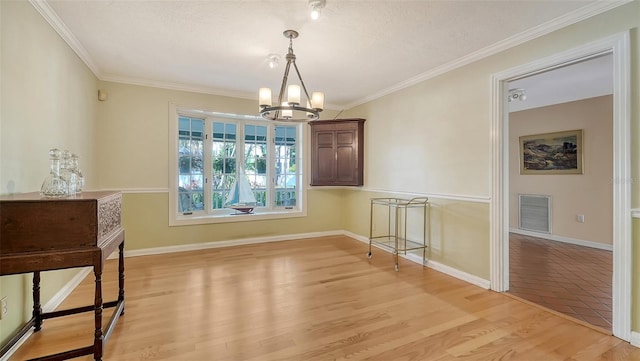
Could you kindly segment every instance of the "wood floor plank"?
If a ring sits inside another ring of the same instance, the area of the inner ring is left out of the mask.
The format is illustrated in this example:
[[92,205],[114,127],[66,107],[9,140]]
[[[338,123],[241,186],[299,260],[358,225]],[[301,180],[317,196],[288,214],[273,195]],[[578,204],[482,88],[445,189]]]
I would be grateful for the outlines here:
[[[640,360],[640,350],[621,340],[510,297],[480,288],[402,259],[399,272],[395,272],[392,257],[380,251],[369,261],[366,256],[368,246],[347,237],[329,237],[130,258],[126,258],[126,313],[120,319],[105,349],[105,360],[264,361],[289,360],[418,360],[439,361],[462,360],[540,361],[555,360]],[[93,315],[89,313],[45,321],[42,331],[31,337],[10,360],[21,360],[90,344],[93,336]],[[65,308],[91,304],[93,299],[93,280],[88,276],[60,308]],[[104,300],[117,297],[117,262],[107,261],[103,275]],[[105,320],[111,315],[108,308],[104,313]]]

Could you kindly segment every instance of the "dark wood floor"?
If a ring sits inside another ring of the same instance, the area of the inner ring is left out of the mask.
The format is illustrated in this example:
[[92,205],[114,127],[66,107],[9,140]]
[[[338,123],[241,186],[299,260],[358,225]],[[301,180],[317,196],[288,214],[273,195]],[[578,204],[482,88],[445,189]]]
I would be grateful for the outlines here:
[[[270,361],[281,360],[302,361],[350,360],[483,361],[640,360],[640,350],[621,340],[506,295],[483,289],[401,258],[399,272],[394,271],[393,255],[377,251],[371,261],[367,259],[368,245],[344,236],[293,241],[269,243],[131,258],[126,258],[126,312],[120,319],[106,347],[104,360],[115,361],[209,361]],[[41,331],[33,335],[10,360],[22,360],[89,344],[93,338],[93,314],[89,313],[46,320]],[[93,301],[93,278],[88,276],[64,302],[61,308],[85,305]],[[103,280],[106,301],[117,295],[116,261],[107,261]],[[105,310],[103,317],[108,318],[111,310]],[[77,359],[88,361],[90,356]]]
[[510,233],[510,289],[509,293],[548,308],[611,331],[612,309],[612,275],[613,265],[612,252],[603,250]]

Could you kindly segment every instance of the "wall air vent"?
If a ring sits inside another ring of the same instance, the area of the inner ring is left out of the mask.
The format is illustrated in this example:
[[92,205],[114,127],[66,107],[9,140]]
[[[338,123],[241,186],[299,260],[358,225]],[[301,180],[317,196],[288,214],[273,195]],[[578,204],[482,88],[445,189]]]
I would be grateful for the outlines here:
[[519,194],[519,229],[530,231],[551,234],[551,197],[543,195],[533,195]]

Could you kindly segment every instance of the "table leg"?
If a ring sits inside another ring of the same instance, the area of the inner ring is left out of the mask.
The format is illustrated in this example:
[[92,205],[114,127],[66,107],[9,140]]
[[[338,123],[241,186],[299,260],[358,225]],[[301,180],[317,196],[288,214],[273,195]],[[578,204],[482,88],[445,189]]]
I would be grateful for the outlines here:
[[[124,240],[119,246],[119,286],[118,301],[123,303],[125,298],[124,289]],[[121,314],[122,316],[124,313],[124,306],[123,306]]]
[[101,283],[102,271],[102,262],[94,265],[95,285],[94,316],[95,323],[94,344],[94,360],[98,361],[102,361],[103,347],[102,315],[103,308],[102,291]]
[[40,271],[34,271],[33,278],[33,317],[35,321],[34,326],[34,332],[40,331],[42,326],[43,319],[42,318],[42,312],[40,296],[40,282],[41,278],[40,275]]

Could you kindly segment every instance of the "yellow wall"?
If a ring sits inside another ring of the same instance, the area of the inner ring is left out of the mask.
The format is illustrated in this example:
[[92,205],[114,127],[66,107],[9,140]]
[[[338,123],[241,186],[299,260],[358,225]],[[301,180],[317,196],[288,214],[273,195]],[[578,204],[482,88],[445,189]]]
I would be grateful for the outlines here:
[[342,190],[309,190],[308,199],[309,206],[307,217],[247,222],[224,223],[190,226],[168,227],[168,192],[146,193],[124,193],[123,208],[123,223],[126,233],[126,249],[130,250],[192,244],[217,241],[304,233],[329,231],[342,229],[344,210],[339,206],[342,201]]
[[[613,173],[613,97],[609,95],[588,99],[509,113],[509,149],[515,150],[509,160],[510,228],[515,229],[519,228],[518,194],[548,195],[552,197],[552,234],[579,240],[611,245],[613,241],[613,185],[610,178]],[[573,130],[583,130],[583,174],[548,175],[536,174],[520,174],[519,137],[537,134]],[[578,223],[576,218],[579,213],[585,215],[585,223]]]
[[[214,110],[218,112],[238,114],[253,114],[256,110],[255,100],[249,100],[100,81],[100,89],[108,94],[108,99],[99,104],[99,120],[98,131],[100,135],[97,139],[100,189],[117,189],[127,191],[124,198],[123,221],[127,235],[126,250],[161,247],[263,236],[270,236],[341,229],[340,190],[313,190],[308,193],[308,216],[268,221],[222,223],[194,226],[168,227],[168,192],[169,104]],[[322,112],[325,117],[334,115],[332,110]]]
[[[81,167],[87,179],[87,188],[96,188],[95,149],[92,145],[96,138],[95,127],[97,99],[96,78],[83,63],[27,1],[0,1],[1,23],[1,46],[0,153],[0,194],[27,192],[39,190],[43,180],[49,172],[48,149],[55,147],[71,150],[80,156]],[[31,316],[31,277],[26,275],[0,277],[0,298],[7,296],[9,312],[0,322],[0,343],[4,343]],[[76,274],[77,270],[46,272],[42,275],[42,300],[45,304]]]
[[[455,196],[462,198],[491,198],[491,105],[492,101],[491,78],[493,74],[621,32],[631,30],[632,86],[632,141],[633,207],[640,206],[639,181],[640,177],[639,120],[638,107],[640,100],[638,95],[640,46],[637,29],[640,24],[640,1],[636,1],[457,69],[348,110],[343,116],[366,118],[365,135],[365,190],[375,191],[421,193]],[[489,272],[489,233],[485,232],[475,236],[447,238],[443,241],[461,252],[442,255],[445,264],[454,267],[473,264],[471,273],[484,278]],[[635,272],[633,280],[633,330],[640,331],[640,299],[637,295],[640,287],[640,276]],[[346,229],[361,229],[366,219],[348,213]],[[639,263],[640,234],[634,233],[634,263]],[[489,221],[489,206],[474,212],[474,217]],[[458,226],[473,229],[469,220],[463,220]]]
[[[488,265],[489,253],[489,203],[480,201],[454,200],[433,197],[429,197],[430,208],[427,225],[428,229],[428,259],[460,270],[487,280],[490,278]],[[396,198],[409,199],[420,195],[409,195],[405,193],[380,192],[363,190],[346,191],[344,218],[345,224],[344,228],[348,231],[368,238],[370,233],[370,198]],[[422,229],[421,214],[409,215],[407,222],[407,239],[422,241]],[[376,208],[373,216],[379,214],[383,217],[372,220],[376,227],[373,235],[383,235],[375,232],[388,230],[385,210]],[[404,233],[403,225],[399,227],[400,233]],[[396,221],[393,215],[392,223]],[[392,225],[391,235],[394,229]]]
[[[97,128],[98,135],[97,140],[99,172],[99,189],[141,190],[168,189],[169,104],[234,114],[257,114],[256,100],[243,99],[148,87],[101,81],[99,87],[108,94],[108,99],[98,105],[99,122]],[[323,118],[331,118],[337,112],[325,109],[321,114]]]
[[250,100],[131,85],[100,81],[99,88],[108,94],[108,100],[99,103],[99,122],[97,130],[100,135],[97,139],[99,174],[99,189],[168,189],[168,160],[169,102],[179,105],[210,108],[223,113],[250,114],[256,110],[255,101]]

